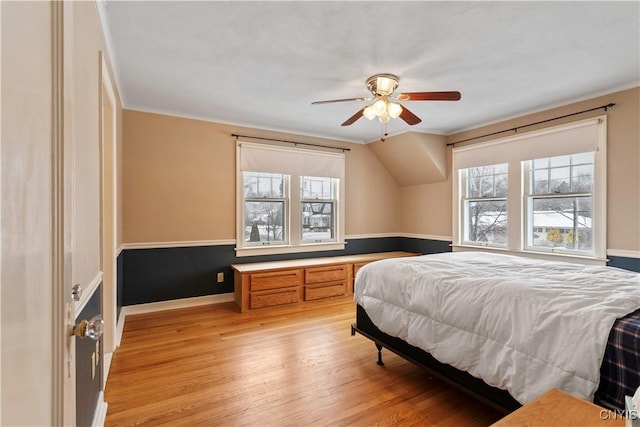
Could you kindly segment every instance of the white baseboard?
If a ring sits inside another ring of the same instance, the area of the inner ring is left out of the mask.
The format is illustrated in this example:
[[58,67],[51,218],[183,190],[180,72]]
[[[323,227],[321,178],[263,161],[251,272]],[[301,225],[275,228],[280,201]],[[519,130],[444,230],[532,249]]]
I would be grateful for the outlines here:
[[104,393],[105,392],[101,391],[96,406],[92,423],[92,427],[103,427],[105,423],[108,405],[104,400]]
[[223,293],[225,294],[209,295],[205,296],[165,301],[127,306],[123,306],[121,309],[121,316],[123,320],[118,322],[122,324],[122,328],[124,328],[124,317],[128,315],[147,313],[151,312],[175,309],[192,307],[202,305],[221,303],[234,301],[234,293]]
[[105,390],[108,377],[108,375],[113,355],[113,352],[103,353],[103,380],[102,389]]
[[427,235],[422,234],[404,233],[399,233],[398,236],[400,237],[411,238],[427,240],[431,240],[444,241],[451,242],[453,238],[450,236]]
[[116,340],[115,344],[116,348],[120,346],[121,341],[124,328],[125,319],[126,315],[124,309],[124,307],[121,307],[120,313],[118,319],[117,318],[116,333]]

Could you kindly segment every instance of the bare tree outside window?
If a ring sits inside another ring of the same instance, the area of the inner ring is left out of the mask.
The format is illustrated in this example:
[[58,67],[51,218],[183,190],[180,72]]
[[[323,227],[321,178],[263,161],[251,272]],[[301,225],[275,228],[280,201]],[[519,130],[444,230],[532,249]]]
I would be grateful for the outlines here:
[[286,176],[282,174],[251,172],[243,172],[244,200],[244,241],[249,244],[256,245],[286,242],[284,231],[286,194],[285,188],[286,184]]
[[464,171],[465,193],[464,203],[465,220],[465,241],[469,242],[505,246],[507,242],[507,210],[508,164],[503,164],[469,168]]

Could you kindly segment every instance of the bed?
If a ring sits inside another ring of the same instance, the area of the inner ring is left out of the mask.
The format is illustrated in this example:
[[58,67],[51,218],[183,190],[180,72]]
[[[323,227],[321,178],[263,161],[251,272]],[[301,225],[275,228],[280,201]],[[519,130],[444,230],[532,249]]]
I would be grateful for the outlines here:
[[378,362],[382,364],[381,349],[387,348],[503,412],[510,412],[554,387],[613,409],[624,409],[624,394],[631,395],[640,384],[640,274],[615,268],[536,260],[523,257],[480,252],[452,252],[446,253],[377,261],[361,268],[355,277],[356,322],[352,326],[352,334],[358,333],[372,340],[378,349]]

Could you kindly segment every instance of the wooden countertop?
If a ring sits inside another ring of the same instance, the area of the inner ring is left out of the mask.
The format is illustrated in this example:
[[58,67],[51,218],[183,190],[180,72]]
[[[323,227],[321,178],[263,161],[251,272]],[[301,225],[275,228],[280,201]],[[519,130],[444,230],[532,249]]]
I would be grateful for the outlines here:
[[415,253],[399,251],[392,252],[370,253],[366,254],[313,258],[266,262],[262,262],[241,264],[236,264],[230,265],[233,269],[241,273],[249,273],[258,271],[297,268],[318,266],[345,263],[370,262],[383,259],[421,255]]
[[552,389],[493,424],[492,427],[532,427],[536,426],[545,427],[574,426],[621,426],[625,426],[625,421],[622,416],[585,400],[572,396],[557,389]]

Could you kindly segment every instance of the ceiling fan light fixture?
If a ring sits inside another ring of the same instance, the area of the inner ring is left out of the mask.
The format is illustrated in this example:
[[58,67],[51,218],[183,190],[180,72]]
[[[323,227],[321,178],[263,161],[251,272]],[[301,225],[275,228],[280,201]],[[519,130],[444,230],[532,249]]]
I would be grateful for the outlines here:
[[397,81],[393,79],[386,77],[382,76],[384,77],[378,77],[377,86],[379,94],[380,93],[386,94],[390,94],[394,91],[397,86]]
[[369,120],[373,120],[376,116],[376,112],[373,106],[374,105],[368,105],[363,111],[363,115]]
[[382,123],[386,123],[389,122],[390,118],[391,118],[389,114],[386,112],[381,115],[378,116],[378,120]]
[[366,82],[368,90],[375,96],[390,96],[397,87],[399,82],[399,78],[395,75],[391,74],[377,74],[368,78]]
[[399,82],[399,77],[393,74],[386,73],[370,76],[366,81],[366,85],[372,96],[368,99],[363,97],[338,99],[311,102],[314,104],[320,104],[353,101],[368,101],[373,100],[374,102],[361,109],[343,123],[342,126],[349,126],[363,116],[372,121],[377,116],[379,120],[383,125],[384,133],[386,137],[386,124],[392,119],[400,118],[406,123],[411,126],[421,123],[421,119],[405,107],[398,103],[394,102],[390,102],[390,98],[396,101],[457,101],[461,99],[461,93],[456,91],[407,92],[398,94],[392,97],[392,95],[398,86]]
[[380,116],[381,115],[387,112],[387,106],[385,101],[381,99],[378,99],[373,105],[376,115]]
[[398,118],[402,112],[402,108],[400,104],[391,102],[388,102],[387,107],[387,111],[389,116],[394,119]]

